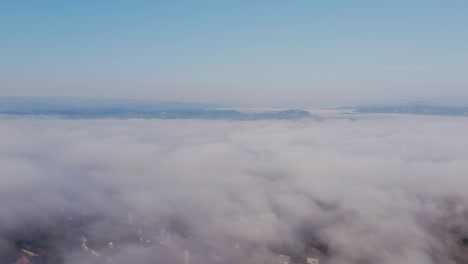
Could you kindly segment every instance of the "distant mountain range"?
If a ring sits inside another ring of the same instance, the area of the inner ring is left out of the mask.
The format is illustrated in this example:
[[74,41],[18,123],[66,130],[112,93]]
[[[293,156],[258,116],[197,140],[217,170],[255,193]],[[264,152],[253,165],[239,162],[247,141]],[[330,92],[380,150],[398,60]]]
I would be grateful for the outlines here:
[[194,103],[188,102],[169,102],[146,100],[116,99],[100,98],[79,98],[57,97],[38,98],[36,97],[0,97],[0,114],[20,116],[49,116],[63,118],[81,119],[86,118],[149,118],[172,119],[219,119],[242,120],[277,119],[294,119],[315,117],[307,111],[300,109],[288,109],[264,111],[251,111],[247,112],[238,110],[223,109],[224,106],[217,104]]
[[425,102],[413,102],[409,103],[395,105],[379,105],[357,106],[344,107],[339,109],[348,110],[353,110],[354,113],[384,113],[389,114],[393,113],[400,114],[428,115],[447,116],[468,116],[468,107],[459,107],[451,106],[435,105]]
[[[300,108],[272,108],[265,110],[246,111],[242,108],[231,108],[227,105],[211,103],[177,102],[172,102],[151,100],[129,99],[95,98],[53,97],[0,97],[0,114],[18,116],[38,116],[77,119],[102,118],[148,118],[171,119],[217,119],[240,120],[285,119],[318,118],[318,116]],[[446,105],[425,101],[414,101],[397,104],[378,104],[347,106],[334,109],[345,110],[349,114],[355,113],[360,114],[393,114],[435,115],[442,116],[468,116],[468,106],[463,105],[459,106]]]

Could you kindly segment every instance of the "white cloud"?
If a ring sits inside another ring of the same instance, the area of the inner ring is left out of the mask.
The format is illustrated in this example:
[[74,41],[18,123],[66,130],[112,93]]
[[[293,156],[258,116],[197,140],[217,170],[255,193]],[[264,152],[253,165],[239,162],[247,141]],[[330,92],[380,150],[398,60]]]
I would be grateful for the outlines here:
[[[259,245],[254,252],[243,251],[242,257],[260,259],[275,254],[270,251],[276,244],[287,243],[303,246],[301,235],[310,232],[329,247],[329,263],[457,263],[455,246],[447,247],[451,242],[445,238],[449,231],[446,219],[451,223],[462,222],[466,217],[468,154],[468,124],[464,118],[389,116],[353,120],[248,121],[156,120],[111,120],[2,119],[0,123],[0,165],[2,169],[0,189],[0,232],[8,233],[32,222],[39,225],[53,221],[53,215],[60,207],[76,212],[84,210],[99,211],[109,219],[124,219],[129,208],[149,228],[157,229],[171,223],[181,230],[183,239],[173,242],[180,248],[194,248],[194,252],[215,251],[234,258],[231,246],[234,240]],[[143,253],[129,245],[121,251],[121,260],[140,254],[142,262],[159,257],[174,261],[176,257],[160,250]],[[193,257],[202,259],[202,253]],[[69,258],[70,262],[82,261]]]

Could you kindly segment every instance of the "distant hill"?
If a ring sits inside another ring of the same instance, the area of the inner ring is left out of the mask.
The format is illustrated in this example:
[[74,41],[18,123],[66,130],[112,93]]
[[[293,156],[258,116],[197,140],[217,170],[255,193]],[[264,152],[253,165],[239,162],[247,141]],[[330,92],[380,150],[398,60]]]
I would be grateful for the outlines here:
[[360,106],[341,108],[344,109],[353,109],[357,113],[390,113],[405,114],[426,115],[449,116],[468,116],[468,107],[459,107],[436,105],[432,105],[429,103],[423,103],[420,102],[416,103],[408,103],[397,105],[382,105]]
[[237,110],[228,110],[220,108],[222,105],[185,102],[170,102],[142,100],[96,98],[89,99],[85,98],[50,97],[46,98],[26,97],[0,97],[0,114],[20,116],[49,116],[63,118],[81,119],[84,118],[149,118],[172,119],[220,119],[243,120],[276,119],[289,119],[308,118],[313,117],[309,112],[299,109],[291,109],[268,111],[256,111],[245,112]]

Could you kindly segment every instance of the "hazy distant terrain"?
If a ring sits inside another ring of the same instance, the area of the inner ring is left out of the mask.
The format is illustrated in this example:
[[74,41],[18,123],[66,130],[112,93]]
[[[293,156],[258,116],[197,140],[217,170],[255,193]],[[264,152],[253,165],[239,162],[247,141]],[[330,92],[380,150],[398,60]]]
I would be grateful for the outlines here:
[[43,98],[31,97],[32,98],[12,97],[0,97],[0,114],[20,116],[38,116],[68,118],[76,119],[87,118],[148,118],[171,119],[220,119],[243,120],[274,119],[289,119],[308,118],[313,117],[309,112],[299,109],[290,109],[255,111],[242,111],[230,109],[222,109],[223,105],[217,104],[210,104],[179,102],[166,102],[146,100],[112,99],[62,98],[47,97]]
[[[256,109],[240,106],[234,104],[178,102],[171,102],[151,100],[133,99],[90,98],[56,97],[0,97],[0,114],[16,116],[32,116],[53,117],[71,119],[108,118],[115,118],[126,119],[130,118],[161,119],[208,119],[221,120],[225,119],[234,120],[290,119],[313,118],[318,119],[322,117],[301,107],[261,108]],[[456,107],[453,102],[446,105],[429,102],[409,102],[398,104],[368,104],[339,107],[334,109],[343,110],[347,113],[368,114],[402,114],[448,116],[468,116],[468,107],[458,102]],[[311,108],[306,102],[295,106],[304,106]]]
[[373,106],[362,106],[356,107],[356,113],[391,113],[404,114],[427,115],[450,116],[468,116],[468,107],[461,107],[441,106],[433,105],[411,104],[406,104],[402,105],[395,105]]

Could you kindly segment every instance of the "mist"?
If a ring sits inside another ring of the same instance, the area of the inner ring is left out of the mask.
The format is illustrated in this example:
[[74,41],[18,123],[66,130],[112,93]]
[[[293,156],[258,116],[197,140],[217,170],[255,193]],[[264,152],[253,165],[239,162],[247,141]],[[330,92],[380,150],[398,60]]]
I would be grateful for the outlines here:
[[[0,124],[0,257],[9,255],[20,241],[33,241],[44,237],[41,247],[59,257],[55,263],[184,263],[187,254],[191,263],[277,263],[279,254],[290,255],[294,263],[306,263],[304,258],[313,253],[320,258],[320,263],[342,264],[399,263],[463,263],[467,262],[468,210],[466,187],[468,183],[468,123],[465,118],[424,116],[374,115],[356,119],[228,121],[214,120],[105,119],[71,120],[47,118],[2,118]],[[98,254],[91,255],[82,251],[83,236],[88,247]]]

